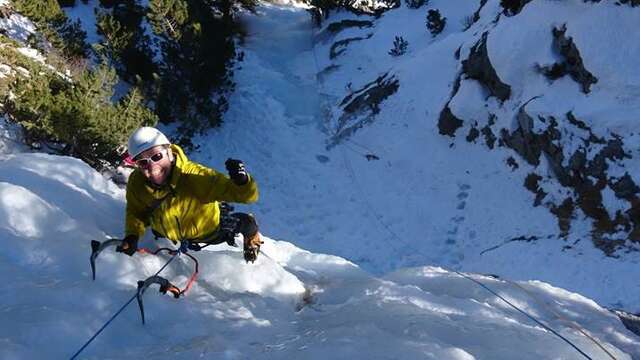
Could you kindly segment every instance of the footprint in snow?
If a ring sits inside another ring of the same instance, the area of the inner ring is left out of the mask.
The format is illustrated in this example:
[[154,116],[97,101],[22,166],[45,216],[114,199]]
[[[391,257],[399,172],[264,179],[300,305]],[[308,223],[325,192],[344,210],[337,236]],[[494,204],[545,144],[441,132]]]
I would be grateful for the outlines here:
[[[460,225],[464,223],[465,216],[461,215],[456,215],[451,218],[452,225],[451,229],[447,231],[447,237],[445,241],[445,248],[444,252],[448,259],[448,261],[453,267],[458,268],[460,264],[464,259],[463,244],[464,239],[459,236]],[[459,201],[456,208],[459,212],[466,208],[466,200],[469,196],[470,185],[466,184],[458,185],[459,191],[456,197]],[[473,231],[471,237],[475,238],[476,234]]]

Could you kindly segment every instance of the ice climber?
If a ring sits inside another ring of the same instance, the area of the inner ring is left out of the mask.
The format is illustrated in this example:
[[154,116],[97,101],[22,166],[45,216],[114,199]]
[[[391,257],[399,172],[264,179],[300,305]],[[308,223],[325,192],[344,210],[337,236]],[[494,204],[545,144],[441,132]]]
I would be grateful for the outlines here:
[[190,249],[199,250],[199,243],[216,244],[226,242],[231,245],[235,245],[234,236],[240,232],[244,238],[244,258],[247,262],[256,260],[262,240],[255,219],[251,214],[241,213],[232,213],[220,202],[252,203],[258,200],[258,190],[256,182],[248,173],[240,160],[228,159],[225,163],[229,176],[189,160],[181,148],[171,143],[163,133],[153,127],[143,127],[136,130],[130,137],[128,143],[128,151],[136,166],[129,178],[126,189],[126,213],[125,236],[122,244],[116,250],[131,256],[136,252],[138,241],[149,225],[156,237],[164,237],[174,242],[187,241]]

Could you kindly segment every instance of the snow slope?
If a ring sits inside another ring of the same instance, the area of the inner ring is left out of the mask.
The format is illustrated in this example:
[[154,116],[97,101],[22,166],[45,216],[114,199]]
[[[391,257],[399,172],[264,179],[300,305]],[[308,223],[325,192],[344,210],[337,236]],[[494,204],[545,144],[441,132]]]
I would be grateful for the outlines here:
[[[481,287],[457,274],[435,267],[401,269],[380,278],[339,257],[308,252],[288,242],[265,238],[264,253],[255,264],[244,264],[240,250],[225,245],[192,254],[199,259],[201,273],[193,288],[180,300],[158,294],[153,286],[145,295],[146,325],[141,325],[134,300],[81,354],[78,358],[163,359],[223,358],[228,359],[325,359],[330,352],[331,358],[402,359],[530,359],[551,358],[576,359],[584,357],[575,349],[518,312]],[[106,249],[97,260],[97,281],[91,281],[88,259],[90,251],[89,240],[118,235],[121,230],[124,192],[77,159],[41,154],[19,153],[2,157],[0,167],[0,237],[5,244],[0,249],[0,268],[5,284],[0,290],[0,313],[4,314],[0,332],[0,359],[70,358],[136,291],[136,281],[156,273],[167,257],[137,254],[130,258]],[[595,359],[610,358],[598,344],[618,360],[640,356],[640,341],[623,327],[617,317],[585,297],[536,281],[512,283],[480,275],[470,275],[563,335],[588,356]],[[179,286],[185,283],[193,265],[184,257],[179,257],[161,274]],[[571,326],[579,326],[598,342],[591,341]],[[164,244],[148,240],[142,244],[151,248]]]

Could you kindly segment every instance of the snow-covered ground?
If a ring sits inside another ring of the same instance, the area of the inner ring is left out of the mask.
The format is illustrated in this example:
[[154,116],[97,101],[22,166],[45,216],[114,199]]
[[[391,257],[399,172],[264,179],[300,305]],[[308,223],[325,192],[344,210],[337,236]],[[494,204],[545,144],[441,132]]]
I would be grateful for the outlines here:
[[[200,260],[200,276],[187,295],[178,300],[157,293],[155,285],[144,294],[146,323],[143,327],[134,300],[77,358],[158,359],[220,358],[225,359],[382,359],[573,359],[584,358],[572,345],[544,329],[477,284],[459,274],[435,267],[404,268],[380,278],[339,257],[308,252],[288,242],[265,238],[264,253],[255,264],[245,264],[240,251],[225,245],[192,254]],[[106,249],[97,260],[97,279],[93,283],[89,266],[90,240],[119,235],[124,207],[123,191],[77,159],[41,154],[25,153],[3,156],[0,166],[0,236],[5,243],[0,249],[0,270],[5,277],[0,292],[0,311],[4,323],[0,328],[0,359],[70,358],[110,317],[136,293],[136,281],[147,278],[161,268],[168,257],[138,254],[130,257]],[[640,340],[624,328],[616,316],[585,297],[536,281],[514,283],[472,274],[472,278],[481,282],[564,337],[591,359],[640,357]],[[182,255],[160,274],[183,287],[194,265]],[[147,239],[142,245],[150,248],[167,245]]]

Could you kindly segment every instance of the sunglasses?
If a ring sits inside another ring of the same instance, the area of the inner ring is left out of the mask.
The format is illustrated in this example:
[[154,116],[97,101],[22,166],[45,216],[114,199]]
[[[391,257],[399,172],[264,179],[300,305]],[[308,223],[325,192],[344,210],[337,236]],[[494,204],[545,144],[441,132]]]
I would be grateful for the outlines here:
[[164,149],[148,157],[137,159],[135,161],[136,165],[141,168],[146,168],[150,167],[152,163],[154,163],[158,162],[163,159],[166,154],[167,156],[167,151],[168,150]]

